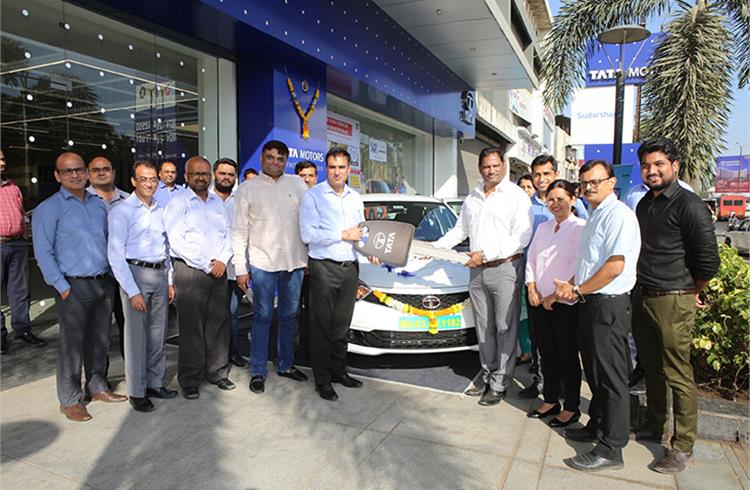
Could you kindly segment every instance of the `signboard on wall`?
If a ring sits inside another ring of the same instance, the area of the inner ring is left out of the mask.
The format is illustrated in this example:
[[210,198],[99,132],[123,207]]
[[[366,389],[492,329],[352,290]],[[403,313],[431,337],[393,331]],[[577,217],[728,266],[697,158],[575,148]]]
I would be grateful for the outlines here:
[[531,122],[531,95],[529,91],[524,89],[516,89],[508,91],[510,111],[525,120]]
[[715,193],[746,193],[750,192],[750,155],[736,155],[734,156],[724,156],[716,158],[716,166],[715,189]]
[[[614,136],[615,87],[600,87],[579,90],[575,95],[571,107],[571,144],[575,145],[594,144],[612,144]],[[636,100],[636,89],[632,86],[625,86],[625,93],[623,124],[623,143],[632,143],[635,118]]]
[[349,186],[358,191],[362,192],[363,181],[361,170],[359,146],[360,138],[360,125],[359,121],[329,111],[327,117],[327,142],[339,145],[346,146],[351,158],[351,167],[349,179]]
[[135,122],[134,141],[135,152],[134,159],[156,160],[156,164],[165,160],[181,160],[183,150],[178,142],[177,133],[175,86],[175,81],[164,83],[143,82],[135,85],[135,110],[132,116]]
[[384,163],[387,163],[387,143],[381,140],[373,138],[369,138],[369,157],[371,161],[376,161]]

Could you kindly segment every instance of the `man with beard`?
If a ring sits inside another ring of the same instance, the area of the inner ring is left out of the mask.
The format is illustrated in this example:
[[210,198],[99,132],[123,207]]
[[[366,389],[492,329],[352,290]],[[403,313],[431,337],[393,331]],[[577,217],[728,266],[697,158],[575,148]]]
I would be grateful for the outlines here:
[[[294,366],[294,342],[303,271],[307,264],[307,250],[300,236],[299,223],[300,202],[307,188],[301,177],[284,173],[289,153],[287,145],[280,141],[272,140],[264,144],[261,151],[261,172],[259,176],[243,184],[238,190],[232,229],[232,246],[235,253],[233,261],[237,272],[237,285],[244,291],[248,290],[251,276],[254,312],[251,330],[250,381],[249,388],[253,393],[259,394],[265,392],[270,331],[274,308],[274,298],[278,290],[278,349],[277,372],[279,376],[303,383],[308,377]],[[249,269],[246,254],[249,258]]]
[[465,394],[481,397],[478,403],[483,406],[497,405],[502,401],[511,385],[515,366],[515,355],[520,315],[521,290],[524,281],[524,249],[529,243],[532,232],[532,213],[530,201],[522,189],[505,178],[508,168],[500,148],[485,148],[479,155],[479,171],[483,181],[464,201],[457,224],[433,245],[442,248],[452,248],[469,237],[471,250],[470,258],[465,265],[471,269],[469,290],[475,315],[480,359],[482,367],[481,376]]
[[639,439],[661,441],[669,432],[668,392],[671,391],[674,427],[670,450],[653,466],[653,470],[662,473],[676,473],[684,470],[691,456],[697,432],[697,396],[690,359],[692,332],[697,307],[703,306],[698,295],[718,270],[720,261],[710,212],[699,196],[683,188],[677,180],[680,164],[674,144],[664,138],[642,143],[638,151],[642,179],[649,190],[637,205],[636,211],[643,239],[637,273],[637,285],[634,291],[634,313],[633,330],[641,364],[645,372],[647,399],[646,429],[638,434]]
[[107,255],[107,209],[102,200],[85,191],[85,187],[88,171],[81,157],[74,152],[63,152],[55,162],[55,178],[61,185],[60,190],[37,206],[32,223],[34,253],[46,283],[55,289],[60,328],[57,361],[57,393],[61,412],[71,421],[84,422],[92,418],[86,407],[82,405],[81,371],[83,366],[86,377],[86,385],[93,401],[122,402],[128,398],[112,392],[107,385],[105,373],[110,340],[112,305],[116,285],[111,275]]
[[178,380],[186,399],[197,399],[199,395],[199,386],[204,379],[223,390],[231,390],[236,387],[228,378],[228,348],[230,335],[226,266],[232,255],[226,210],[220,198],[208,191],[211,180],[211,166],[205,158],[196,156],[189,159],[186,165],[187,188],[173,196],[164,212],[165,226],[174,261],[173,281],[175,288],[180,340],[178,370]]
[[[237,178],[238,164],[230,158],[220,158],[213,165],[214,179],[214,184],[211,191],[223,201],[229,225],[229,234],[231,230],[235,201],[234,191]],[[247,367],[247,362],[238,350],[238,331],[239,325],[238,310],[243,294],[242,290],[237,285],[234,266],[231,261],[227,265],[227,273],[230,302],[230,327],[229,361],[239,367]]]
[[178,395],[176,391],[167,389],[163,386],[166,360],[165,339],[167,320],[167,306],[174,296],[174,290],[171,284],[171,270],[163,218],[163,210],[152,198],[158,183],[156,165],[146,161],[136,161],[133,165],[133,175],[131,179],[135,192],[109,213],[108,259],[113,272],[121,287],[120,295],[125,306],[125,375],[130,403],[137,412],[150,412],[155,408],[149,397],[170,399]]

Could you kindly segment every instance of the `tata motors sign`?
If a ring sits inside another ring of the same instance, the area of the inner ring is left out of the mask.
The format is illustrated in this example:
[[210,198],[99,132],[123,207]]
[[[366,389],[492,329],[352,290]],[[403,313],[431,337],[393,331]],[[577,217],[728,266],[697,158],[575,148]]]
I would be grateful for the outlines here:
[[[619,68],[620,64],[620,47],[616,45],[602,45],[597,42],[589,49],[590,54],[586,73],[585,87],[615,86],[616,70],[613,66]],[[642,42],[626,44],[623,49],[624,56],[625,84],[641,84],[645,83],[651,62],[654,56],[654,51],[663,34],[659,33],[651,36]]]

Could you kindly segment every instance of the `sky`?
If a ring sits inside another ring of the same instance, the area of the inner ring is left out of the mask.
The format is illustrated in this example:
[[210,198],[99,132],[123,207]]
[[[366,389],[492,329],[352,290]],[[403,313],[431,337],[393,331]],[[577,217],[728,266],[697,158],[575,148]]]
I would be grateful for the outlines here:
[[[728,127],[725,133],[725,138],[726,148],[720,155],[739,155],[741,145],[743,154],[750,154],[750,89],[746,88],[741,90],[737,88],[736,77],[733,82],[733,101],[731,105],[731,110]],[[653,32],[659,31],[665,19],[663,18],[657,18],[651,20],[646,27]],[[548,0],[553,16],[557,14],[563,1],[561,0]]]

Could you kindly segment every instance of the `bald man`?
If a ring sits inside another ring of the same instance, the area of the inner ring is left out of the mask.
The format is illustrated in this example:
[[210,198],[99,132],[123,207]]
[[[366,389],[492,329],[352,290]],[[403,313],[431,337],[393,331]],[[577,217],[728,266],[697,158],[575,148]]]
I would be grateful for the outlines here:
[[88,171],[80,155],[67,151],[56,159],[54,177],[61,185],[60,190],[44,201],[35,210],[32,223],[34,252],[45,281],[57,291],[56,301],[60,326],[57,366],[57,391],[61,412],[70,420],[84,422],[92,418],[86,407],[82,406],[81,367],[86,375],[86,383],[92,401],[119,402],[127,400],[125,396],[113,393],[108,387],[105,375],[107,353],[109,349],[112,307],[116,284],[111,276],[107,256],[107,208],[103,201],[85,190]]
[[229,302],[226,266],[232,256],[228,218],[222,199],[209,191],[213,169],[206,159],[197,156],[189,159],[186,165],[187,188],[173,196],[164,212],[164,222],[174,262],[173,280],[180,338],[178,366],[178,381],[187,400],[199,398],[199,387],[204,379],[225,391],[234,389],[235,385],[228,378],[228,353],[230,329],[229,316]]
[[176,164],[170,161],[163,161],[159,167],[159,176],[160,180],[154,198],[160,206],[165,207],[174,195],[186,187],[177,183],[178,172]]

